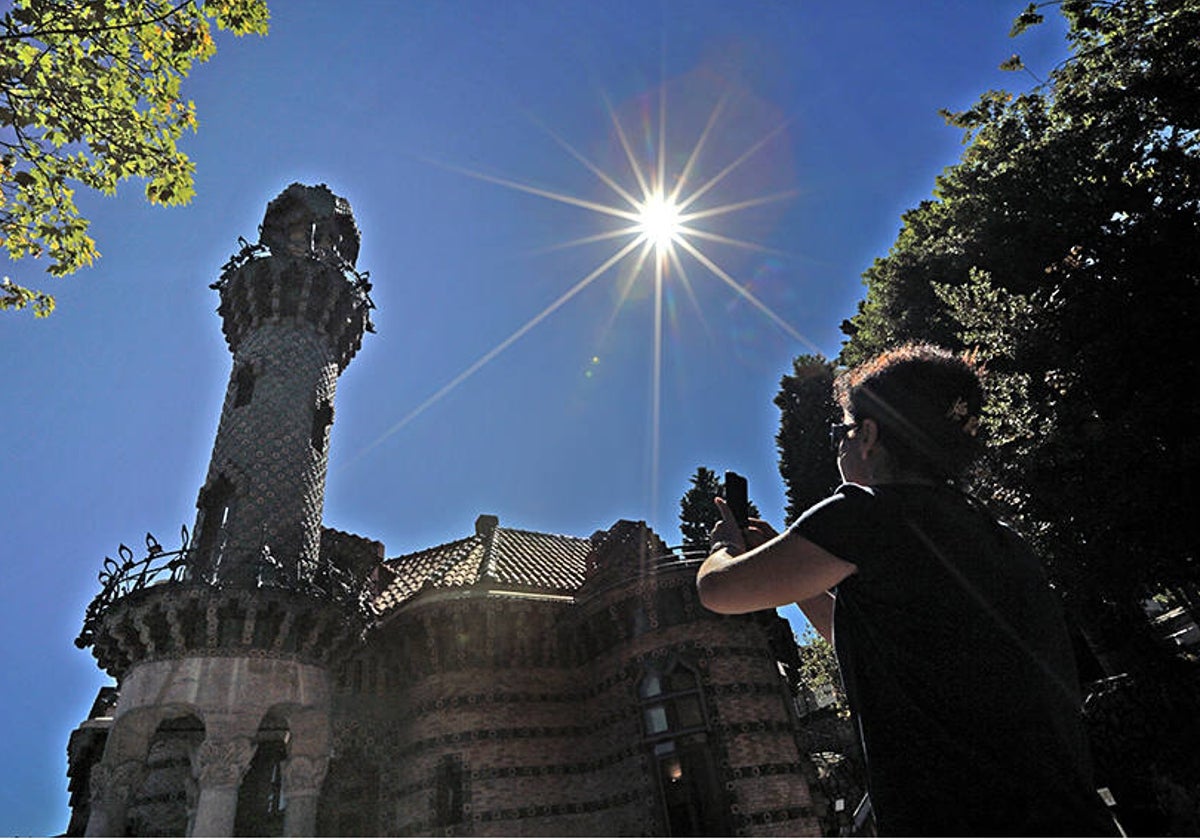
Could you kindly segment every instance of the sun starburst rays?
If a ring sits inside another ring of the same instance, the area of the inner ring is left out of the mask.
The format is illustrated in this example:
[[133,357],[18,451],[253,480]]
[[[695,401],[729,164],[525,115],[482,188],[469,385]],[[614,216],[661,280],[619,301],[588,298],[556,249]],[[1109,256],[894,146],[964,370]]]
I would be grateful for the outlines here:
[[[541,126],[555,143],[593,174],[614,196],[610,201],[591,199],[444,163],[445,168],[483,181],[628,223],[543,248],[543,252],[607,242],[617,243],[617,248],[561,295],[460,372],[361,451],[355,461],[421,415],[613,268],[624,263],[618,282],[618,299],[608,326],[628,302],[648,263],[652,264],[653,327],[651,339],[648,496],[651,510],[657,510],[662,410],[662,381],[666,287],[673,282],[685,291],[706,331],[712,332],[682,259],[684,254],[732,290],[790,337],[815,350],[814,345],[700,248],[702,242],[764,253],[777,253],[758,244],[709,229],[709,225],[737,212],[787,200],[796,194],[792,189],[702,207],[701,202],[781,134],[787,123],[778,124],[731,159],[712,176],[693,187],[703,154],[712,141],[729,103],[729,94],[721,96],[713,107],[672,184],[668,185],[667,105],[665,91],[659,94],[656,130],[645,111],[641,120],[648,160],[640,159],[621,119],[606,96],[603,101],[626,168],[624,175],[602,168],[547,126]],[[633,179],[632,190],[621,183]]]

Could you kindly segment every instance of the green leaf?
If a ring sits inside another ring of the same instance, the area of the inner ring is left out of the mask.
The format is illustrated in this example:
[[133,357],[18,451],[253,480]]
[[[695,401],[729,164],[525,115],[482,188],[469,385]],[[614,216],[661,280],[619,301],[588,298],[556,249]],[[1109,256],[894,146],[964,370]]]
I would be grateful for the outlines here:
[[1016,18],[1009,33],[1009,37],[1016,37],[1032,26],[1038,25],[1044,22],[1044,16],[1038,12],[1038,8],[1037,4],[1031,2]]
[[45,293],[39,292],[22,287],[13,282],[6,276],[0,283],[0,310],[8,310],[17,311],[27,308],[31,308],[36,318],[48,317],[54,310],[56,303],[53,297]]
[[[0,164],[0,226],[5,247],[12,259],[49,257],[47,273],[60,277],[92,263],[99,255],[67,185],[76,184],[111,194],[122,179],[145,178],[147,200],[170,205],[188,202],[194,193],[194,165],[175,145],[184,130],[197,127],[194,106],[181,104],[180,86],[195,62],[207,60],[215,51],[210,22],[240,34],[265,34],[269,14],[264,0],[212,0],[202,5],[166,0],[92,0],[65,4],[59,0],[15,0],[12,11],[1,19],[9,37],[0,40],[0,78],[5,79],[5,107],[0,109],[0,130],[16,139]],[[39,316],[49,313],[52,299],[12,283],[5,287],[5,310],[32,306]]]

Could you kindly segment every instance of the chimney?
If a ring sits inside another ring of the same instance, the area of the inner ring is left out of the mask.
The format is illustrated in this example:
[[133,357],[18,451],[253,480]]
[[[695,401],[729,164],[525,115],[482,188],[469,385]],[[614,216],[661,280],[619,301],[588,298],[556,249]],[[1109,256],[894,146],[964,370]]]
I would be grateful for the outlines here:
[[490,539],[499,523],[499,517],[489,514],[482,514],[477,519],[475,523],[475,531],[477,536]]

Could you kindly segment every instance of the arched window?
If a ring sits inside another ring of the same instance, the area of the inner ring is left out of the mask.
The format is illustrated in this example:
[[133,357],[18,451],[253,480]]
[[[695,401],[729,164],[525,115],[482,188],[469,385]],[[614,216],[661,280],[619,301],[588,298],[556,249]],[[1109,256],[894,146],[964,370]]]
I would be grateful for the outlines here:
[[127,836],[141,837],[160,836],[186,836],[189,832],[189,812],[195,805],[191,766],[188,756],[196,750],[205,737],[205,726],[194,714],[166,720],[159,725],[151,739],[146,759],[147,771],[139,787],[130,798],[126,819],[125,832]]
[[286,722],[272,713],[263,719],[256,737],[256,750],[239,788],[234,831],[235,836],[282,836],[286,803],[282,795],[282,769],[287,756],[288,731]]
[[697,675],[685,665],[676,661],[668,662],[666,669],[648,668],[638,686],[642,710],[643,730],[646,738],[654,740],[694,731],[702,731],[707,727]]
[[645,744],[656,772],[660,804],[667,831],[672,836],[727,836],[732,832],[724,790],[710,749],[705,708],[698,674],[673,656],[666,660],[647,667],[638,685],[639,700]]

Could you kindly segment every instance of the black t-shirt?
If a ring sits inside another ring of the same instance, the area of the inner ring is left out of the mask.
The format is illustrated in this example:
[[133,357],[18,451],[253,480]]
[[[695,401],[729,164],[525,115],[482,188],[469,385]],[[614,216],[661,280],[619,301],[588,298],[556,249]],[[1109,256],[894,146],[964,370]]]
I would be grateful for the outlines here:
[[949,487],[903,484],[864,487],[846,483],[832,496],[805,512],[791,529],[858,568],[835,589],[834,644],[850,704],[858,716],[868,768],[868,785],[880,833],[895,835],[1111,835],[1114,828],[1093,787],[1075,667],[1059,604],[1047,585],[1038,560],[1020,538]]

